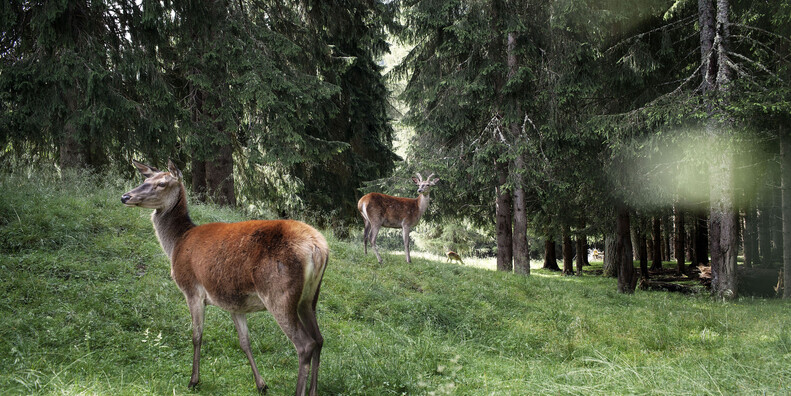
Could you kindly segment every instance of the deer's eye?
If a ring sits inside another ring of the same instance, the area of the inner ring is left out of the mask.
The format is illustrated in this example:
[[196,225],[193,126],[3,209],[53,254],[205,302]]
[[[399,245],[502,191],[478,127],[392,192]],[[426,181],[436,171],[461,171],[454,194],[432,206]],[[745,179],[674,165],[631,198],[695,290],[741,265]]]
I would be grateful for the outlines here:
[[167,186],[167,182],[159,182],[157,185],[158,187],[163,188]]

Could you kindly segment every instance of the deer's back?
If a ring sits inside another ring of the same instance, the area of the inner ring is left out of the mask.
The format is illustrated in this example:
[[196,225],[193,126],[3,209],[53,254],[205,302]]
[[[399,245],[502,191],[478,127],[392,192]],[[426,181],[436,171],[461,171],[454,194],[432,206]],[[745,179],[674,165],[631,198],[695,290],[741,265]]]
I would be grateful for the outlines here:
[[[304,283],[317,288],[317,282],[306,282],[307,278],[322,274],[328,253],[328,246],[323,236],[313,228],[301,222],[290,220],[255,220],[235,223],[211,223],[198,226],[188,231],[175,247],[172,258],[172,277],[184,293],[206,293],[207,302],[231,311],[249,312],[263,309],[258,292],[266,297],[270,292],[282,294],[292,288],[301,289]],[[301,290],[294,290],[293,294],[302,295]]]
[[358,203],[358,208],[361,212],[366,209],[368,217],[373,222],[378,218],[384,227],[400,228],[405,220],[411,226],[417,223],[420,216],[417,199],[397,197],[379,193],[369,193],[360,199]]

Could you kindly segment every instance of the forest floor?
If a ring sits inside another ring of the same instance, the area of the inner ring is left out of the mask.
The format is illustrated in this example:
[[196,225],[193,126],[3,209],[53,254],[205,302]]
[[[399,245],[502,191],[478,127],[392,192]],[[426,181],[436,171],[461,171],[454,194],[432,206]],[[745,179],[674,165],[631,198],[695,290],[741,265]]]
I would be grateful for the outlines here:
[[[415,255],[411,264],[404,263],[403,253],[384,254],[382,265],[356,241],[339,241],[326,232],[332,250],[318,305],[318,320],[325,339],[318,391],[325,395],[594,395],[666,394],[670,395],[787,394],[791,388],[791,324],[788,320],[790,301],[749,296],[725,303],[704,293],[687,294],[637,290],[632,296],[616,293],[616,280],[590,274],[566,276],[534,267],[531,276],[517,276]],[[201,380],[196,393],[187,389],[192,358],[191,323],[184,299],[170,277],[169,264],[154,235],[148,210],[122,207],[118,199],[134,182],[91,176],[64,180],[46,175],[11,176],[0,174],[0,347],[0,389],[4,395],[94,394],[105,395],[255,395],[257,390],[228,313],[210,306],[207,310],[201,366]],[[248,315],[253,354],[272,395],[293,394],[298,361],[294,349],[267,312]],[[196,223],[243,220],[244,216],[235,210],[192,204],[191,214]]]

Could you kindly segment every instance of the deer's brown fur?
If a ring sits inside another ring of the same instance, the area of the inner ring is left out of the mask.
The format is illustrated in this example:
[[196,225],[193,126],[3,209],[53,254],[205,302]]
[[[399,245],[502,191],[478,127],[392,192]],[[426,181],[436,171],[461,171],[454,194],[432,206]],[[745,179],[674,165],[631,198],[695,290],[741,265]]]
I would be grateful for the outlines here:
[[419,194],[417,198],[405,198],[392,196],[374,192],[365,195],[358,202],[358,209],[364,219],[364,232],[363,237],[365,254],[367,254],[367,243],[370,242],[378,261],[383,262],[375,242],[381,227],[394,228],[401,228],[403,232],[403,237],[406,261],[411,262],[409,247],[409,235],[411,228],[417,224],[420,218],[427,209],[430,201],[429,193],[430,188],[440,180],[436,178],[432,180],[433,172],[425,181],[418,172],[418,178],[412,178],[413,182],[417,185]]
[[290,220],[258,220],[233,223],[213,223],[195,226],[188,214],[186,192],[181,181],[181,172],[170,162],[168,172],[161,172],[154,168],[132,161],[146,178],[143,184],[123,195],[122,202],[127,205],[155,209],[152,219],[157,236],[164,250],[171,260],[171,275],[187,300],[193,323],[193,369],[189,387],[194,387],[199,381],[200,352],[205,304],[211,304],[230,312],[238,333],[240,344],[248,359],[259,391],[266,391],[266,386],[258,371],[252,356],[246,320],[247,313],[269,309],[283,331],[295,345],[299,358],[299,368],[296,395],[304,395],[308,371],[311,375],[309,395],[317,395],[317,376],[323,340],[315,316],[316,303],[329,252],[327,242],[319,232],[306,224]]

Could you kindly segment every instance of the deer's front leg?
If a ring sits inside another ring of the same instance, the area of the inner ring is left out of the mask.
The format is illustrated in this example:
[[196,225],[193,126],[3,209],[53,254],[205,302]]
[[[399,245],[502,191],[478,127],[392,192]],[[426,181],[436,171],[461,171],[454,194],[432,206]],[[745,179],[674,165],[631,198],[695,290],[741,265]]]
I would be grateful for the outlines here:
[[403,232],[403,238],[405,250],[406,260],[408,263],[412,263],[411,262],[409,247],[409,239],[410,227],[406,224],[402,226]]
[[187,297],[187,301],[192,319],[193,360],[192,374],[187,388],[193,388],[198,384],[199,380],[200,352],[204,320],[205,305],[201,299],[197,297]]

